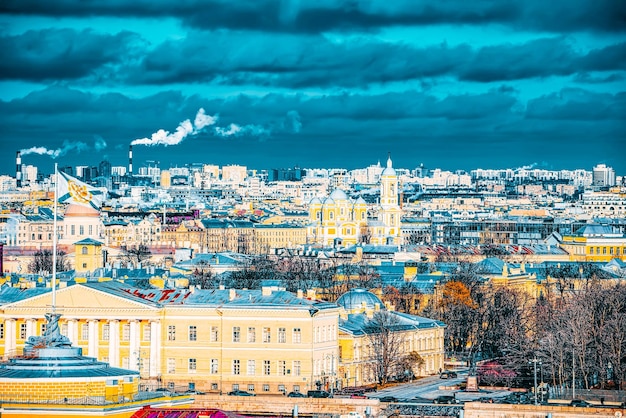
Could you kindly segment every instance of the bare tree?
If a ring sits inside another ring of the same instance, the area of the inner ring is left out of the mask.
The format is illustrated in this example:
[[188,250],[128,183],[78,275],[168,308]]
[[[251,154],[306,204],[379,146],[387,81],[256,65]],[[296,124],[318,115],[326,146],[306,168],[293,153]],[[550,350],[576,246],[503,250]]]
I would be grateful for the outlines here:
[[[28,265],[28,270],[32,273],[39,273],[44,272],[51,273],[53,264],[53,250],[45,249],[37,251],[34,255],[32,260]],[[56,267],[56,271],[61,272],[70,270],[71,268],[69,261],[66,256],[66,253],[60,250],[57,250]]]
[[401,332],[398,317],[389,311],[383,310],[375,312],[373,316],[367,323],[363,330],[367,333],[368,347],[368,358],[372,373],[376,380],[380,384],[385,384],[394,377],[404,372],[403,363],[404,358],[401,354],[401,349],[403,345],[403,333]]
[[121,257],[127,264],[136,268],[140,265],[145,261],[150,259],[151,255],[150,249],[144,244],[141,244],[137,246],[127,246],[125,245],[120,247],[122,252]]
[[202,289],[213,289],[218,287],[220,281],[211,268],[209,263],[203,260],[204,261],[199,262],[196,268],[195,268],[189,281],[189,286],[197,286]]

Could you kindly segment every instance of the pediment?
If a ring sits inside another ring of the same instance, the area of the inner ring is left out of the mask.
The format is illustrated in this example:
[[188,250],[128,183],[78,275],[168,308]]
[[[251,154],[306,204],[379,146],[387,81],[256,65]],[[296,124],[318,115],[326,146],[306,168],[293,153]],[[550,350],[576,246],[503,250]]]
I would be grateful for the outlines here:
[[[73,310],[84,310],[88,309],[95,310],[111,309],[112,311],[139,310],[153,311],[159,309],[147,302],[133,300],[133,296],[129,294],[128,297],[111,294],[101,290],[79,284],[75,284],[66,288],[56,290],[56,301],[55,305],[62,311]],[[24,299],[7,304],[3,307],[5,311],[17,309],[46,308],[52,307],[52,291],[47,293]]]

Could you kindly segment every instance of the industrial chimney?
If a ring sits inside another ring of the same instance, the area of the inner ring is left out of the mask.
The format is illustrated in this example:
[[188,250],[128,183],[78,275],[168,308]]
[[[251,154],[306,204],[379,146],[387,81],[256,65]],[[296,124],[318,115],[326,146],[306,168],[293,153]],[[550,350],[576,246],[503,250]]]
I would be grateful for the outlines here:
[[16,184],[18,188],[22,187],[22,169],[21,156],[21,152],[17,150],[16,159]]
[[132,175],[133,171],[132,160],[132,145],[130,145],[129,148],[129,175]]

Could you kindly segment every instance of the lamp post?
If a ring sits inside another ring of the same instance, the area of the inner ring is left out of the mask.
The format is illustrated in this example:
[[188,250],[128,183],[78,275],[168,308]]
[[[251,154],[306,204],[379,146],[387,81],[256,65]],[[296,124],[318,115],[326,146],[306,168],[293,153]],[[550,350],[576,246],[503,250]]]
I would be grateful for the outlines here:
[[533,359],[529,361],[529,364],[533,363],[534,373],[534,401],[535,405],[538,405],[537,390],[538,392],[537,381],[537,364],[538,362],[541,366],[541,361],[536,358],[535,354]]

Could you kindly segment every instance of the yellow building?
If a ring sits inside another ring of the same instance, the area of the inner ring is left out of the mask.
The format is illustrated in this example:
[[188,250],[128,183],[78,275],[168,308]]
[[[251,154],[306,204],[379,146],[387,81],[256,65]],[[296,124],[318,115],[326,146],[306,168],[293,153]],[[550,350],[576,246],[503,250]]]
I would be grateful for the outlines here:
[[560,246],[569,253],[569,259],[572,261],[608,262],[615,258],[626,261],[626,238],[623,234],[615,233],[610,226],[592,224],[583,226],[572,235],[564,235]]
[[325,199],[313,198],[309,204],[309,224],[307,233],[309,242],[326,246],[345,246],[360,243],[383,245],[394,244],[400,244],[401,238],[401,209],[399,205],[399,181],[396,172],[393,168],[390,156],[386,168],[381,172],[380,189],[380,204],[371,208],[376,217],[368,220],[368,208],[364,199],[360,197],[356,201],[351,200],[343,190],[337,188]]
[[[338,367],[338,306],[317,300],[313,292],[295,294],[271,288],[260,290],[236,290],[136,289],[115,281],[111,282],[75,284],[56,291],[56,303],[63,316],[59,323],[61,333],[89,356],[116,367],[138,371],[144,380],[182,389],[193,388],[204,391],[223,392],[239,389],[268,394],[311,389]],[[52,304],[50,289],[35,288],[18,292],[5,286],[0,291],[0,352],[4,357],[23,349],[29,337],[43,334],[45,327],[44,315]]]
[[[342,387],[367,385],[400,378],[402,376],[424,376],[436,374],[444,365],[444,332],[445,326],[442,322],[389,310],[377,296],[363,289],[354,289],[340,296],[336,303],[341,307],[339,323],[339,348],[340,364],[337,377]],[[380,358],[387,358],[385,369],[381,373]],[[385,334],[381,329],[389,330],[390,334],[381,339],[377,334]]]
[[91,272],[98,268],[102,268],[104,265],[102,250],[102,243],[92,239],[88,238],[77,242],[74,245],[75,254],[74,259],[76,272]]

